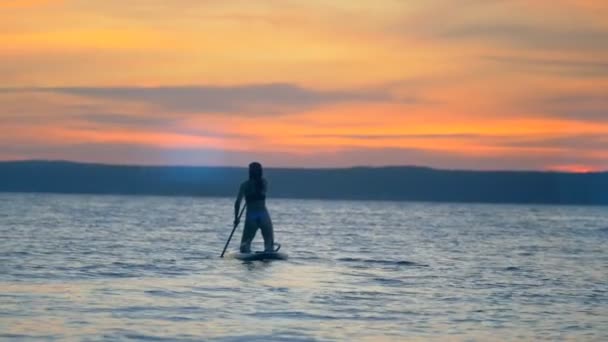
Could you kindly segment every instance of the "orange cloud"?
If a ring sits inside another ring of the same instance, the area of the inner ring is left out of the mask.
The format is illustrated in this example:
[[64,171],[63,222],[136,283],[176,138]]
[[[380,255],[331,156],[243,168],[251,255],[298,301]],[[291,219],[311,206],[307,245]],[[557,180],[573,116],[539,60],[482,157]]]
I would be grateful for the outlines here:
[[47,5],[52,4],[58,4],[63,2],[63,0],[9,0],[0,2],[0,8],[19,8],[38,7]]

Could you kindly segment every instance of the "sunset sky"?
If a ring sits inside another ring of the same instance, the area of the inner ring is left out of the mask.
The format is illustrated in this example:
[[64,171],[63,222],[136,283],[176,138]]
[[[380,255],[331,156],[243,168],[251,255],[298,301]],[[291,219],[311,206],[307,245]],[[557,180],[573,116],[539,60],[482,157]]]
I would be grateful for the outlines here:
[[0,0],[0,160],[51,159],[125,164],[242,165],[255,159],[269,166],[304,167],[336,167],[360,165],[419,165],[455,169],[514,169],[584,171],[608,170],[608,0],[238,0],[103,0]]

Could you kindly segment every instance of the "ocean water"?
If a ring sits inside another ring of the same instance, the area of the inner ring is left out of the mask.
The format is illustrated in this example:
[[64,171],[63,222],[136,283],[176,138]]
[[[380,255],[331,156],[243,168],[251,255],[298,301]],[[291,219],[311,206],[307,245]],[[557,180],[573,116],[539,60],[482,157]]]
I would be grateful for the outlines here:
[[[290,257],[288,261],[246,262],[218,257],[231,230],[232,198],[153,197],[29,194],[0,194],[0,340],[79,340],[96,341],[135,340],[278,341],[545,340],[608,341],[608,207],[459,204],[269,199],[268,204],[275,226],[276,237]],[[236,250],[242,227],[238,229],[229,250]],[[262,248],[261,237],[258,233],[254,247]]]

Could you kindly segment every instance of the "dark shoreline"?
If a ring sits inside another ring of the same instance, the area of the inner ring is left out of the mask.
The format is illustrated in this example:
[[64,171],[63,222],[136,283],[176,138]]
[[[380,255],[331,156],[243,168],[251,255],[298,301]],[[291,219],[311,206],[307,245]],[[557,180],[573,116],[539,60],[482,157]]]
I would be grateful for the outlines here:
[[[270,183],[270,191],[273,198],[319,199],[336,200],[374,200],[440,202],[536,204],[608,205],[608,172],[577,173],[531,171],[488,171],[442,170],[423,167],[405,166],[389,167],[365,167],[318,169],[268,168],[264,171]],[[132,166],[78,163],[59,161],[10,161],[0,163],[0,192],[35,193],[94,194],[229,197],[235,196],[238,184],[247,177],[247,168],[227,167],[160,166]]]

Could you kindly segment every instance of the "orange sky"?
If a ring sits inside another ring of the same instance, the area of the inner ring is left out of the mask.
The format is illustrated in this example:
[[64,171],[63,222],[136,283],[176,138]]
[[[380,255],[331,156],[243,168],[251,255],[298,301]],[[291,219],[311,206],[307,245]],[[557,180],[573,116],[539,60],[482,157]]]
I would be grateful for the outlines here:
[[170,1],[0,0],[0,159],[57,159],[113,163],[220,165],[244,165],[254,159],[271,166],[322,167],[362,165],[423,165],[442,168],[475,169],[549,169],[582,172],[608,169],[608,1],[543,0],[531,1],[365,0],[283,0]]

